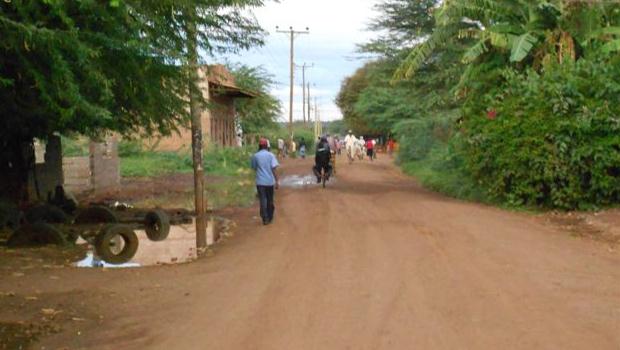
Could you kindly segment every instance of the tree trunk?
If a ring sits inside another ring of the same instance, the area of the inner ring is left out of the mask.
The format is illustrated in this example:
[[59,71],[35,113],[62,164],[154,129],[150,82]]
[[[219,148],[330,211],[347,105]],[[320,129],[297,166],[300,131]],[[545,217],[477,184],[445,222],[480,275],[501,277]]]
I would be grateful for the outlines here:
[[194,23],[190,20],[188,23],[186,30],[188,38],[187,43],[188,52],[190,104],[192,143],[192,147],[194,174],[195,207],[196,213],[196,243],[199,254],[203,253],[207,249],[206,230],[206,221],[204,184],[205,180],[203,162],[203,146],[202,113],[203,109],[201,92],[198,85],[199,83],[198,47],[196,27]]
[[16,204],[26,203],[29,199],[28,186],[29,174],[34,164],[34,147],[32,138],[20,137],[20,135],[14,135],[6,138],[0,142],[1,149],[0,154],[0,198]]

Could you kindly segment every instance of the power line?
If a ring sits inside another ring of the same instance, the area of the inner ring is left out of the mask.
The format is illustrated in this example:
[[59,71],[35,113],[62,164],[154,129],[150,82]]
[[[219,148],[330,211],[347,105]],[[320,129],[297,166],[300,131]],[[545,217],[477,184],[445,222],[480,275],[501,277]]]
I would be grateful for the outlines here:
[[[314,63],[310,64],[305,63],[301,66],[297,66],[302,68],[302,93],[303,99],[302,97],[303,102],[302,104],[303,118],[303,122],[305,126],[306,124],[306,73],[306,68],[310,68],[314,67]],[[308,119],[310,119],[310,115],[308,112]]]
[[309,29],[307,26],[305,31],[294,31],[293,27],[289,27],[289,30],[279,30],[279,26],[275,28],[278,33],[287,33],[290,37],[290,90],[289,113],[289,132],[291,140],[293,136],[293,110],[294,88],[294,43],[295,35],[309,34]]

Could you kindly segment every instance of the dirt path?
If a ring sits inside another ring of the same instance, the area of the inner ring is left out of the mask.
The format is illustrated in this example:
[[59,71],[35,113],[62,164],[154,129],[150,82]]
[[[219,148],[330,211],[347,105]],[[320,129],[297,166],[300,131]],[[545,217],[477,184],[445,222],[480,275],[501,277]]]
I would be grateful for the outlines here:
[[[259,226],[253,209],[237,214],[241,233],[217,249],[215,256],[190,265],[107,272],[66,269],[55,272],[59,281],[42,294],[69,303],[81,304],[87,319],[72,330],[45,338],[40,345],[50,348],[121,349],[572,349],[620,349],[620,255],[599,242],[574,238],[532,217],[450,199],[423,190],[402,175],[386,159],[373,163],[340,164],[337,182],[325,188],[282,189],[277,195],[276,222],[268,227]],[[42,277],[33,272],[34,277],[6,277],[0,287],[11,281],[21,281],[15,292],[23,295],[41,286]],[[285,166],[287,174],[304,173],[309,164],[296,161]],[[25,283],[23,278],[31,278],[32,284]]]

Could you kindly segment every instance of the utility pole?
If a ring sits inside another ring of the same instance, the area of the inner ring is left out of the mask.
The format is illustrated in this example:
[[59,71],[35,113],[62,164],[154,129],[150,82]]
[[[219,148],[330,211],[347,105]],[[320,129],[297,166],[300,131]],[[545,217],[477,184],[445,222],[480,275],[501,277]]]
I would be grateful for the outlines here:
[[296,34],[309,34],[309,29],[307,26],[305,31],[296,31],[290,26],[288,31],[280,30],[278,26],[276,26],[276,31],[279,33],[285,33],[290,35],[290,90],[289,113],[289,132],[291,141],[293,137],[293,110],[294,88],[294,39]]
[[[194,21],[189,21],[186,28],[186,32],[188,37],[187,44],[187,55],[189,70],[189,90],[191,122],[193,166],[194,170],[194,188],[196,219],[196,244],[198,255],[203,253],[207,250],[205,200],[204,194],[205,180],[203,162],[203,142],[202,119],[203,108],[201,100],[201,91],[197,88],[200,78],[198,62],[198,48],[197,29]],[[206,93],[208,98],[209,91],[207,89]]]
[[[302,79],[303,101],[302,105],[303,117],[303,121],[304,125],[308,125],[306,123],[306,83],[306,73],[306,68],[310,68],[314,67],[314,64],[307,65],[309,64],[305,63],[301,66],[298,66],[302,68]],[[310,115],[308,112],[308,122],[310,118]]]

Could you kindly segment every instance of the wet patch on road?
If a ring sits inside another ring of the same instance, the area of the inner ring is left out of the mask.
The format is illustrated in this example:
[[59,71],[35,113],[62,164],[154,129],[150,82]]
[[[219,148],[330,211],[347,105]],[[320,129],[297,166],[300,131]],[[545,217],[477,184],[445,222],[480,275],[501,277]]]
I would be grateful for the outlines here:
[[[280,181],[280,187],[299,189],[297,188],[303,188],[313,186],[318,186],[317,180],[314,175],[290,175],[283,177]],[[333,176],[328,180],[328,185],[335,182],[336,178]]]

